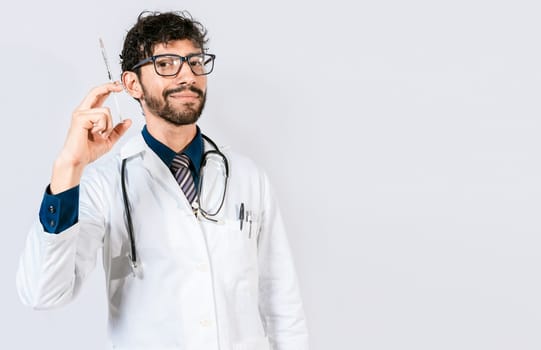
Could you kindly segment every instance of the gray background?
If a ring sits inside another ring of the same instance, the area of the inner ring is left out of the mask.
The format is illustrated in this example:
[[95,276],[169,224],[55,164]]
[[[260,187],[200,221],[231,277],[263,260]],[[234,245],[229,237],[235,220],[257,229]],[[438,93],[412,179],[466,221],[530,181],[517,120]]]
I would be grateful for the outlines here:
[[[209,80],[208,104],[201,121],[202,129],[221,145],[229,145],[255,159],[269,174],[277,190],[298,269],[314,349],[540,349],[541,304],[540,257],[541,168],[539,164],[540,142],[541,61],[539,7],[536,1],[411,1],[385,0],[376,2],[314,1],[107,1],[9,2],[0,21],[2,85],[1,101],[3,134],[0,140],[3,160],[0,209],[3,225],[0,272],[4,281],[0,296],[0,347],[12,349],[100,349],[106,345],[106,309],[102,269],[99,263],[78,299],[64,308],[39,313],[23,307],[16,296],[14,275],[27,230],[35,219],[55,156],[61,148],[72,111],[91,87],[107,81],[97,39],[103,37],[115,76],[119,76],[118,56],[125,33],[142,9],[188,9],[209,28],[211,52],[217,54],[217,68]],[[125,95],[119,95],[122,113],[136,121],[129,133],[138,133],[143,123],[137,104]]]

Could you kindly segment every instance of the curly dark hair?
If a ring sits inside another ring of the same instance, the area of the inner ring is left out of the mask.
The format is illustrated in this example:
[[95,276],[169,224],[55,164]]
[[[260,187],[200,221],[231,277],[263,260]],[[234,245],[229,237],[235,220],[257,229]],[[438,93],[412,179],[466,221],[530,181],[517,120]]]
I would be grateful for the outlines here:
[[[208,41],[206,28],[199,22],[193,19],[191,15],[186,11],[172,12],[156,12],[144,11],[139,15],[136,23],[128,32],[125,39],[121,56],[120,54],[122,72],[127,71],[131,71],[133,66],[143,59],[152,56],[155,45],[160,44],[164,44],[170,41],[187,39],[192,41],[195,46],[204,50],[206,49],[205,45]],[[135,72],[139,75],[139,69]]]

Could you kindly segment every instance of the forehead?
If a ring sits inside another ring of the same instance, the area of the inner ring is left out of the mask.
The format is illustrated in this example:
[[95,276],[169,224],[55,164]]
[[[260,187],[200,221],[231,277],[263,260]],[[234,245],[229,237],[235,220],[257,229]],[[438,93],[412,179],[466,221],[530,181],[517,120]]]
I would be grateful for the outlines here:
[[176,40],[170,41],[166,43],[159,43],[154,46],[153,51],[153,55],[169,53],[177,54],[183,56],[193,53],[198,53],[202,52],[201,48],[188,39],[181,40]]

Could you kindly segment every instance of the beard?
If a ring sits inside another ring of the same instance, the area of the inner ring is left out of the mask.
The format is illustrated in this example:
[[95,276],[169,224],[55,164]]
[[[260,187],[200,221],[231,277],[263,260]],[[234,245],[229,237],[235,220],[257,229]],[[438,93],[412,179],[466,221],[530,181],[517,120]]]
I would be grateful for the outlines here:
[[[190,85],[188,86],[181,86],[175,89],[165,90],[162,94],[162,98],[160,99],[150,94],[142,86],[143,94],[142,99],[150,111],[159,117],[172,124],[177,126],[193,124],[198,120],[204,108],[206,100],[206,92],[204,92],[198,88]],[[170,94],[184,92],[183,91],[188,90],[198,95],[199,99],[199,103],[185,103],[182,110],[172,107],[167,98]]]

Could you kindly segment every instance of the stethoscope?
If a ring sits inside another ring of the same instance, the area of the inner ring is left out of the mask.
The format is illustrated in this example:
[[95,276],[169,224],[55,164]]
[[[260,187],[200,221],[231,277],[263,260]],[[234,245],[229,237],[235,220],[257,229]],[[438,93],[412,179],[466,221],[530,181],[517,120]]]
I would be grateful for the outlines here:
[[[192,204],[192,208],[196,217],[200,214],[206,219],[213,222],[219,222],[214,217],[218,215],[224,204],[226,195],[229,175],[229,164],[227,159],[223,153],[218,148],[215,142],[204,134],[201,134],[204,140],[208,142],[214,149],[208,150],[203,153],[200,169],[200,175],[196,198]],[[215,155],[222,159],[225,170],[225,179],[223,195],[216,209],[212,211],[204,209],[201,205],[201,198],[203,179],[205,166],[210,155]],[[132,270],[136,276],[140,273],[135,243],[133,224],[130,210],[129,201],[126,189],[125,173],[126,171],[126,159],[123,159],[121,169],[121,182],[124,207],[126,215],[128,233],[130,244],[130,262]]]

